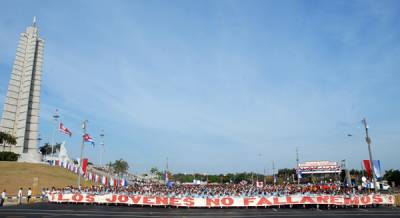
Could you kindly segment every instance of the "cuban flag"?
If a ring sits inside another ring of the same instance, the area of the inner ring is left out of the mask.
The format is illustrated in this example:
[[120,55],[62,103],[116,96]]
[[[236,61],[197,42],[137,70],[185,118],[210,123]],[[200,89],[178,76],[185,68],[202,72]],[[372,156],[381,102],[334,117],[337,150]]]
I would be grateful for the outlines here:
[[67,135],[71,137],[72,136],[72,132],[67,128],[62,124],[64,123],[60,123],[59,126],[59,131],[62,133]]
[[91,142],[92,147],[94,148],[95,144],[95,143],[92,137],[88,134],[84,134],[83,137],[84,141],[87,142]]
[[124,179],[120,179],[119,182],[119,186],[122,187],[126,186],[127,184],[126,180]]

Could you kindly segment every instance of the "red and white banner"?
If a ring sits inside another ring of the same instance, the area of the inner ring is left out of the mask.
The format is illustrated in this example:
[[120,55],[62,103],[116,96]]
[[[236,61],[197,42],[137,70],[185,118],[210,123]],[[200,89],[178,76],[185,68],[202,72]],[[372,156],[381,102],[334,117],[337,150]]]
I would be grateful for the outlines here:
[[182,198],[174,197],[167,197],[145,196],[134,195],[130,196],[123,194],[113,194],[99,195],[75,193],[76,194],[66,194],[54,193],[49,196],[49,202],[92,203],[109,203],[133,205],[166,206],[189,207],[262,207],[284,205],[315,205],[319,204],[332,205],[344,205],[348,206],[355,205],[366,205],[377,204],[392,205],[395,203],[395,199],[393,195],[360,195],[347,198],[344,196],[330,196],[326,195],[316,196],[295,196],[297,195],[281,197],[246,197],[248,198],[236,197],[208,198],[192,198],[186,197]]

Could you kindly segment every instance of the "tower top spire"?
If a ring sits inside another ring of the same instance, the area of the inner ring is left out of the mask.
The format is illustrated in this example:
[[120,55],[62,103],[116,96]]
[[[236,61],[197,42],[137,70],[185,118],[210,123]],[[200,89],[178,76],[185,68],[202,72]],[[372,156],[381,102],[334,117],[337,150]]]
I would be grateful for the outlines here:
[[37,19],[35,15],[33,18],[33,21],[32,26],[35,27],[36,27],[36,23]]

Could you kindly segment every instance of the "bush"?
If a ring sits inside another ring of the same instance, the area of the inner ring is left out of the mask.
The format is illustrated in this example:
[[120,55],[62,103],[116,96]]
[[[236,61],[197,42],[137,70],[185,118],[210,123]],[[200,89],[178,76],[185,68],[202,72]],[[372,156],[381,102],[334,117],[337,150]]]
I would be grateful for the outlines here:
[[0,152],[0,161],[17,161],[20,155],[13,152]]

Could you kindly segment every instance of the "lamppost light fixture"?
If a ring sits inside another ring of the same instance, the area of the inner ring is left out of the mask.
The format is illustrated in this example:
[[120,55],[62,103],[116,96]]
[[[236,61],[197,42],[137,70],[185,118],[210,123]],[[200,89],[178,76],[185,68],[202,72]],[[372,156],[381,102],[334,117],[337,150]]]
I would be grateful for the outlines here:
[[89,120],[84,120],[82,124],[82,129],[86,129],[86,125],[88,121]]
[[56,120],[60,117],[58,113],[58,109],[56,109],[56,111],[54,115],[53,116],[54,119]]

